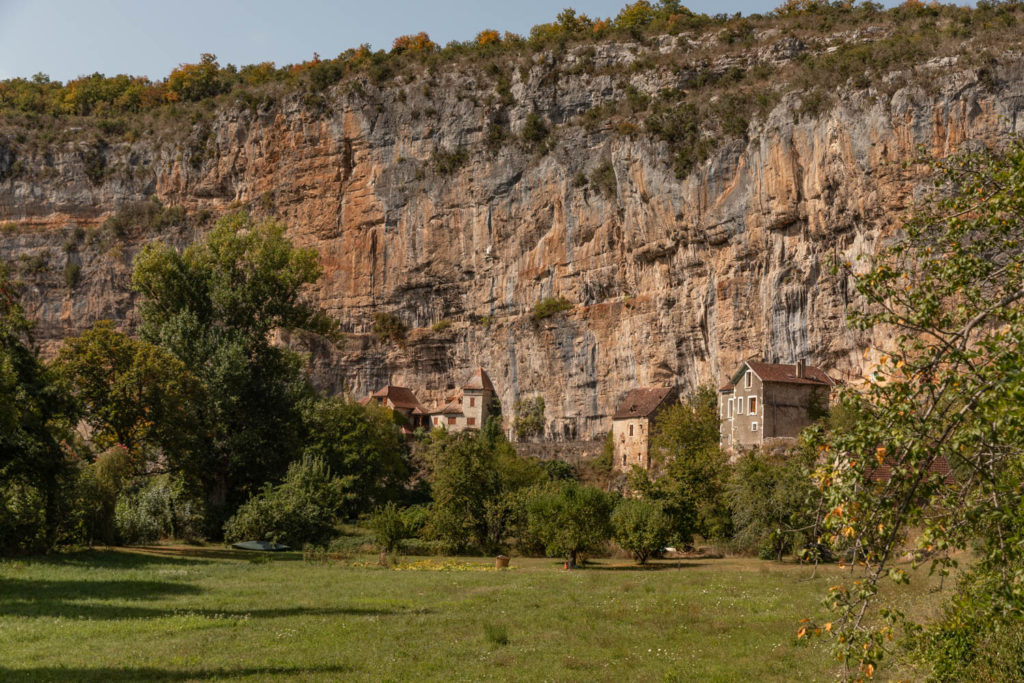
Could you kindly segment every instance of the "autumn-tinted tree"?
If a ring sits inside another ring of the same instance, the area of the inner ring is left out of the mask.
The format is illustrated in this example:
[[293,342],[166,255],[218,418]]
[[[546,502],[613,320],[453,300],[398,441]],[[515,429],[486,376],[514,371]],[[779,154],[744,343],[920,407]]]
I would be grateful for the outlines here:
[[221,92],[224,86],[221,76],[220,68],[215,55],[204,52],[201,56],[199,63],[189,64],[181,64],[168,75],[166,83],[168,101],[195,101],[214,96]]
[[868,263],[840,263],[837,270],[856,290],[858,305],[849,322],[857,329],[873,329],[886,346],[878,364],[867,372],[868,384],[860,391],[845,391],[842,404],[860,417],[840,430],[822,433],[817,443],[825,461],[815,476],[827,502],[823,540],[850,550],[867,569],[853,581],[840,581],[829,591],[828,602],[834,611],[828,631],[836,636],[837,655],[851,677],[870,676],[902,632],[919,632],[898,609],[873,610],[881,582],[905,583],[910,576],[895,560],[908,550],[943,573],[957,565],[952,550],[971,549],[976,556],[959,576],[957,592],[940,618],[928,624],[916,642],[925,644],[924,663],[941,680],[974,679],[974,660],[987,662],[988,671],[1019,672],[1024,654],[1010,643],[1021,640],[1024,601],[1024,279],[1024,144],[1017,140],[1001,153],[965,153],[931,163],[938,193],[906,221],[899,236]]
[[173,461],[182,456],[182,451],[195,446],[193,437],[198,426],[194,407],[202,403],[202,387],[178,358],[156,345],[118,332],[111,321],[99,321],[82,336],[66,339],[54,366],[68,392],[77,401],[83,418],[91,428],[91,439],[99,449],[105,449],[118,444],[123,445],[137,462],[163,454]]

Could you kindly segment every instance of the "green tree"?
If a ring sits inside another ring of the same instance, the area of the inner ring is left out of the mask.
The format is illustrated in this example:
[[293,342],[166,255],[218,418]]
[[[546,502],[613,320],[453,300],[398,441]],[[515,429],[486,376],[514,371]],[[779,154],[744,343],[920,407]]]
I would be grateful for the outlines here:
[[229,510],[264,482],[278,480],[302,449],[301,403],[311,395],[302,371],[303,360],[296,354],[270,343],[271,331],[304,328],[327,334],[334,332],[324,315],[299,300],[302,286],[315,282],[321,273],[314,250],[295,248],[285,236],[285,226],[274,221],[256,223],[244,212],[224,216],[205,239],[180,252],[160,241],[147,245],[136,260],[132,286],[138,293],[142,338],[169,350],[203,383],[205,397],[198,409],[203,421],[198,430],[203,440],[201,447],[188,452],[173,464],[202,483],[212,507]]
[[433,503],[428,524],[428,534],[444,542],[454,551],[462,551],[472,545],[483,546],[487,539],[487,503],[501,492],[494,451],[485,440],[475,434],[467,432],[452,435],[443,430],[435,430],[430,436],[426,451],[430,469]]
[[651,449],[653,459],[664,472],[651,483],[644,472],[634,477],[634,485],[646,496],[662,500],[675,523],[675,534],[678,541],[688,542],[693,532],[707,539],[722,539],[731,536],[731,520],[725,493],[728,471],[727,458],[719,447],[719,422],[716,393],[711,387],[700,387],[681,404],[670,406],[659,414],[652,430]]
[[54,366],[70,395],[77,400],[83,418],[92,429],[91,440],[102,450],[118,444],[123,445],[136,460],[151,459],[162,453],[175,460],[182,450],[193,446],[192,439],[198,422],[192,406],[200,404],[202,387],[179,359],[156,345],[117,332],[112,321],[100,321],[81,336],[65,340]]
[[[967,667],[975,653],[991,651],[990,638],[1006,629],[1019,629],[1024,603],[1024,471],[1024,172],[1024,144],[1017,139],[1002,152],[961,154],[931,162],[938,192],[906,221],[900,236],[867,264],[838,263],[839,274],[854,284],[860,303],[849,322],[857,329],[871,330],[888,344],[862,392],[844,391],[843,405],[861,418],[841,430],[821,433],[816,443],[826,460],[814,476],[826,499],[823,540],[852,548],[856,562],[866,564],[865,576],[833,587],[829,595],[837,652],[850,677],[871,675],[891,646],[890,640],[901,623],[913,633],[918,629],[897,610],[872,610],[881,582],[905,583],[910,576],[893,561],[907,549],[908,527],[919,531],[909,549],[944,573],[957,564],[950,551],[971,548],[976,560],[960,574],[957,592],[944,616],[928,624],[921,642],[932,643],[925,658],[936,677],[953,678]],[[883,464],[893,475],[880,483],[871,475]],[[944,462],[952,466],[953,476],[943,473]],[[1012,670],[1013,660],[1004,660],[1003,670]]]
[[549,483],[538,488],[530,495],[527,504],[528,526],[531,534],[537,538],[543,546],[547,555],[552,557],[565,556],[568,568],[576,568],[581,553],[597,550],[611,537],[610,516],[614,502],[610,495],[596,488],[583,486],[573,481],[559,481]]
[[743,455],[735,465],[727,486],[727,493],[734,526],[733,546],[742,551],[755,553],[763,559],[781,560],[786,553],[799,554],[813,537],[816,520],[816,502],[820,498],[811,477],[817,455],[812,448],[793,449],[781,458],[757,450]]
[[204,53],[201,57],[200,62],[195,64],[181,64],[171,72],[167,79],[167,100],[172,101],[196,101],[219,94],[224,86],[219,65],[214,54]]
[[353,517],[401,497],[410,473],[406,445],[389,409],[372,405],[364,406],[341,397],[320,398],[310,403],[303,416],[307,434],[303,454],[324,460],[334,473],[351,482],[352,493],[356,494],[342,512],[347,517]]
[[61,441],[67,437],[73,414],[72,406],[53,379],[52,374],[39,360],[29,336],[30,325],[20,305],[16,286],[7,277],[6,269],[0,264],[0,553],[48,550],[56,543],[61,524],[67,513],[64,507],[65,493],[71,472]]
[[648,499],[627,498],[620,501],[615,507],[610,519],[615,539],[622,548],[630,552],[639,564],[643,565],[651,555],[665,546],[672,532],[670,517],[665,513],[662,502]]

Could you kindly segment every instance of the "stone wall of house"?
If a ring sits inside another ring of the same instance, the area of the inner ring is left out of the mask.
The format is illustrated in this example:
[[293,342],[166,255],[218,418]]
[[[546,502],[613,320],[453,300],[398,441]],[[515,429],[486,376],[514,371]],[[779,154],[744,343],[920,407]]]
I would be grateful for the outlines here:
[[649,465],[649,435],[650,421],[646,418],[633,418],[631,419],[616,419],[612,421],[612,428],[615,447],[615,454],[613,460],[613,467],[618,470],[628,471],[634,466],[638,465],[646,469]]

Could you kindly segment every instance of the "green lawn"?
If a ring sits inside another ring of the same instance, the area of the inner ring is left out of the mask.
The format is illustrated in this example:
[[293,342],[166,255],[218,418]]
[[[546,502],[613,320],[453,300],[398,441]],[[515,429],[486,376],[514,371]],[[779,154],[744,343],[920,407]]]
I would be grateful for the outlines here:
[[[447,570],[387,570],[344,563],[308,564],[296,553],[264,555],[217,549],[160,547],[140,550],[93,551],[0,563],[0,680],[90,680],[103,681],[247,679],[482,680],[829,680],[834,676],[823,641],[794,641],[800,617],[822,613],[819,602],[837,569],[829,567],[810,579],[810,568],[746,559],[725,559],[661,562],[644,571],[610,559],[582,571],[566,572],[554,561],[513,558],[512,570],[495,571],[481,558],[449,559]],[[441,565],[442,559],[406,558],[400,566]]]

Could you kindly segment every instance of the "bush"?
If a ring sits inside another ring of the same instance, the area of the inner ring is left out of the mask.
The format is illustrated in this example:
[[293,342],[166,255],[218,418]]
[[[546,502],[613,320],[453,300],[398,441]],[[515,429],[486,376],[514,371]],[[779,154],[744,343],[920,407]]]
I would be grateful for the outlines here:
[[81,266],[76,263],[68,263],[64,269],[64,278],[66,287],[73,290],[78,284],[80,280]]
[[651,555],[666,545],[671,533],[671,524],[661,502],[647,499],[631,499],[624,499],[617,504],[611,516],[611,523],[615,539],[622,548],[630,552],[639,564],[643,565]]
[[543,118],[535,112],[531,112],[527,117],[523,128],[521,134],[524,141],[537,145],[541,144],[546,140],[550,133],[549,129]]
[[564,311],[573,309],[573,304],[563,297],[547,297],[536,302],[532,316],[535,321],[543,320]]
[[371,524],[376,542],[382,551],[391,553],[398,549],[400,543],[408,534],[403,513],[392,501],[377,510],[371,519]]
[[616,196],[618,187],[617,180],[614,168],[610,161],[606,161],[592,172],[590,180],[593,184],[605,198],[610,199]]
[[285,543],[297,548],[307,543],[325,545],[334,534],[339,512],[350,496],[343,481],[333,476],[323,459],[306,456],[290,465],[283,483],[277,486],[265,485],[262,491],[248,500],[224,526],[225,539],[230,542],[246,540],[266,540]]
[[518,400],[514,407],[516,415],[514,429],[518,439],[523,440],[538,436],[543,433],[545,425],[545,403],[542,395]]
[[47,548],[46,530],[47,524],[44,498],[40,490],[26,481],[19,479],[0,481],[0,555],[6,556],[43,551]]
[[440,148],[435,148],[432,154],[432,159],[435,169],[440,175],[445,176],[451,175],[467,162],[469,158],[469,154],[465,148],[461,146],[452,151],[448,151]]
[[160,475],[122,494],[117,501],[114,513],[115,524],[120,540],[129,545],[149,543],[166,538],[180,538],[190,540],[201,538],[205,520],[202,504],[188,494],[182,482],[167,475]]
[[173,206],[165,207],[155,196],[147,200],[127,203],[118,208],[114,214],[106,219],[102,225],[102,230],[111,236],[120,237],[124,236],[135,230],[139,230],[149,232],[162,230],[172,226],[181,224],[185,219],[185,212],[179,207]]
[[404,322],[394,314],[388,313],[376,313],[374,316],[374,321],[372,329],[373,333],[383,342],[392,342],[403,347],[407,335],[408,329]]

